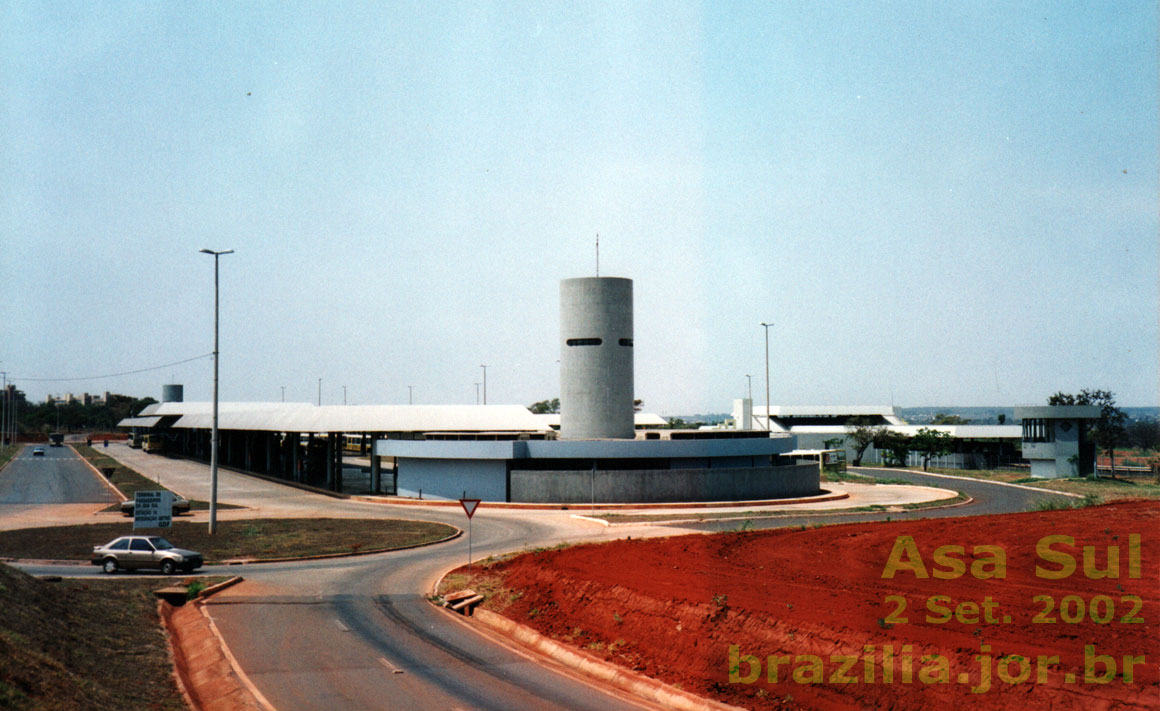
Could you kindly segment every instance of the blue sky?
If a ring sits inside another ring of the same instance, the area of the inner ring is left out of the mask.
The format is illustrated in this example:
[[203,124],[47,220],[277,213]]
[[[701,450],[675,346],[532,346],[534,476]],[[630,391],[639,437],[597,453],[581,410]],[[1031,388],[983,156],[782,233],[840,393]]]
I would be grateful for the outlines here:
[[353,8],[326,3],[28,3],[0,0],[0,364],[34,400],[50,393],[106,390],[158,397],[162,382],[184,382],[187,399],[209,399],[212,368],[208,359],[127,377],[62,382],[32,381],[115,373],[182,360],[212,351],[212,260],[197,249],[236,249],[222,260],[222,399],[313,401],[322,377],[322,402],[368,404],[415,403],[472,403],[486,362],[489,403],[527,403],[558,395],[558,281],[594,273],[594,235],[601,238],[601,273],[635,279],[636,392],[650,411],[671,414],[728,410],[752,374],[757,403],[764,401],[764,321],[771,321],[771,399],[780,404],[1008,405],[1038,403],[1057,390],[1110,388],[1124,405],[1156,405],[1158,398],[1158,21],[1156,3],[958,2],[821,3],[385,4]]

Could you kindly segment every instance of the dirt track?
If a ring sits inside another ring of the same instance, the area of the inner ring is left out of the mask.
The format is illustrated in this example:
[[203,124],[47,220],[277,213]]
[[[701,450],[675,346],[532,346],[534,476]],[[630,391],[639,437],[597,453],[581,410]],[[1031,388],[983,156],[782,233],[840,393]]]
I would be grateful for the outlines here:
[[[1156,663],[1160,656],[1156,617],[1160,610],[1160,503],[1132,502],[1085,509],[956,519],[855,524],[812,529],[623,541],[527,555],[491,568],[513,594],[497,593],[488,603],[516,621],[684,689],[749,708],[878,709],[984,708],[1053,709],[1156,708],[1160,698]],[[1083,568],[1083,546],[1092,546],[1094,568],[1111,571],[1109,550],[1119,557],[1118,574],[1090,580]],[[961,545],[962,575],[950,564],[935,565],[936,547]],[[1075,571],[1052,580],[1036,574],[1062,568],[1046,558],[1077,561]],[[1072,536],[1074,547],[1061,541],[1040,543],[1050,535]],[[920,555],[928,578],[915,574],[915,554]],[[1125,657],[1142,657],[1129,674],[1125,674]],[[999,555],[1005,559],[1005,577],[995,574]],[[884,577],[893,552],[896,563],[893,577]]]

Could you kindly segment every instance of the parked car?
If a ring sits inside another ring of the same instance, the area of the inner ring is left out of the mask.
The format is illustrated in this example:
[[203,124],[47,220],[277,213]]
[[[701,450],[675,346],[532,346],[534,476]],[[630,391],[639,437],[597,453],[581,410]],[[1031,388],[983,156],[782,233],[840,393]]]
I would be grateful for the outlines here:
[[188,572],[198,569],[203,566],[203,557],[200,553],[175,547],[164,538],[153,536],[122,536],[102,546],[94,546],[91,559],[91,563],[102,567],[105,573],[112,574],[123,568],[127,570],[151,568],[160,570],[163,574],[170,575],[180,570]]
[[45,449],[39,446],[34,448],[32,452],[33,456],[45,456]]
[[[190,501],[184,498],[175,495],[173,499],[172,510],[172,515],[176,516],[183,513],[189,513],[191,506]],[[122,514],[126,516],[133,516],[135,508],[135,500],[131,498],[124,501],[120,504]]]

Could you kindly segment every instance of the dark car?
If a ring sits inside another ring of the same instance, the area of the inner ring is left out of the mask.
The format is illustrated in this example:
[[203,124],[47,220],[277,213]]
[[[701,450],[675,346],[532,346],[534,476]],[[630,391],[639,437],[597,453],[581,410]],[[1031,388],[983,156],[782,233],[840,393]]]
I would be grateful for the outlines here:
[[[173,499],[172,508],[172,515],[176,516],[183,513],[189,513],[191,506],[190,501],[183,497],[180,497],[175,495]],[[120,504],[121,512],[126,516],[133,516],[135,508],[135,499],[127,499]]]
[[198,569],[203,566],[203,555],[193,551],[177,548],[165,539],[157,536],[122,536],[102,546],[94,546],[91,558],[91,563],[102,567],[105,573],[114,574],[120,569],[132,570],[137,569],[159,569],[163,574],[170,575],[180,570],[188,572]]

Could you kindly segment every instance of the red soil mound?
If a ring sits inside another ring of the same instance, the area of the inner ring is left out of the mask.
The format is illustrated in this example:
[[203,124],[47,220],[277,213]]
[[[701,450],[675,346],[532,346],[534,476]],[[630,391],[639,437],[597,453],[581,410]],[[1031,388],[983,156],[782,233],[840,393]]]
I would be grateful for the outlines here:
[[744,707],[834,709],[1112,709],[1157,708],[1159,701],[1157,616],[1160,612],[1160,502],[1130,502],[1083,509],[968,518],[841,525],[822,528],[632,540],[527,555],[496,565],[489,572],[519,594],[502,612],[517,622],[689,691]]

